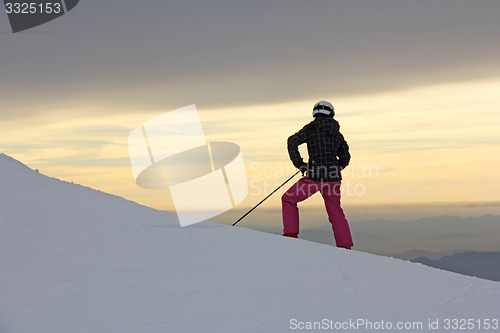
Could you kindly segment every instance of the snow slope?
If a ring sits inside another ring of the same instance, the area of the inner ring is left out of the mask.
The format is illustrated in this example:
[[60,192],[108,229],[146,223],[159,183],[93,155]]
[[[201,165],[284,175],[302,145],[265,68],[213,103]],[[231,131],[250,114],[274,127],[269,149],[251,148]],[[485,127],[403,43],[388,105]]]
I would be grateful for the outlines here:
[[[0,159],[0,333],[14,333],[207,332],[294,332],[295,321],[310,322],[326,319],[341,322],[363,319],[373,323],[423,322],[423,329],[418,332],[437,332],[427,328],[429,320],[439,320],[442,326],[446,318],[499,319],[500,283],[455,274],[400,260],[340,249],[329,246],[208,222],[180,228],[173,214],[154,210],[112,195],[44,176],[2,153]],[[361,332],[371,332],[370,328],[357,328]]]

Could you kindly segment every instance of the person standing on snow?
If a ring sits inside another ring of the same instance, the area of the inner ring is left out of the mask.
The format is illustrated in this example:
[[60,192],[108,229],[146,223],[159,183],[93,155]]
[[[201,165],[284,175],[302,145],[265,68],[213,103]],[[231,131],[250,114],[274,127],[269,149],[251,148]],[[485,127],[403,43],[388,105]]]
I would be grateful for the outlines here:
[[[287,142],[289,155],[292,162],[302,173],[303,177],[286,191],[282,197],[283,236],[298,238],[299,230],[299,214],[297,203],[303,201],[319,191],[323,197],[329,220],[332,225],[336,246],[349,249],[353,246],[352,238],[348,222],[341,207],[340,201],[341,171],[349,164],[350,158],[349,147],[343,136],[339,131],[340,127],[339,123],[334,119],[334,108],[330,102],[320,101],[314,105],[313,114],[314,120],[303,127],[300,131],[289,137]],[[299,152],[298,146],[304,143],[308,145],[309,163],[304,162]]]

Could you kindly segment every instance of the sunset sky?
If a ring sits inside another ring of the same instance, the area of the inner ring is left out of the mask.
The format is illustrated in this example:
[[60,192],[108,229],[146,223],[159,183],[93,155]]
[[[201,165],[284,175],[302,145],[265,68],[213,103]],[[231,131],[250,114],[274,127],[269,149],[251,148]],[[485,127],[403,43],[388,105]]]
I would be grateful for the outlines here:
[[[241,146],[247,172],[250,192],[239,208],[252,206],[294,172],[286,150],[286,139],[312,119],[312,107],[318,100],[329,100],[335,107],[342,132],[349,144],[352,156],[351,165],[344,172],[344,204],[458,202],[499,202],[500,158],[500,46],[498,42],[500,1],[475,1],[453,0],[431,1],[174,1],[81,0],[79,5],[63,17],[26,32],[11,33],[6,13],[0,13],[0,150],[47,175],[89,186],[159,209],[171,209],[171,202],[166,191],[141,189],[134,183],[128,153],[127,138],[133,129],[153,117],[190,104],[196,104],[208,141],[229,141]],[[279,195],[268,202],[269,207],[278,207]]]

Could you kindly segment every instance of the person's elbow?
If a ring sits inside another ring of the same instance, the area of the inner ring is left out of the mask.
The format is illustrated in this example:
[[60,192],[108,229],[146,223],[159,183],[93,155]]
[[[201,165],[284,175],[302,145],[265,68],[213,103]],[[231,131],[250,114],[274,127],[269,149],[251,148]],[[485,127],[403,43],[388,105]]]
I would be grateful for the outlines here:
[[287,139],[287,146],[290,148],[294,148],[296,149],[298,147],[298,143],[295,137],[293,135],[291,136]]

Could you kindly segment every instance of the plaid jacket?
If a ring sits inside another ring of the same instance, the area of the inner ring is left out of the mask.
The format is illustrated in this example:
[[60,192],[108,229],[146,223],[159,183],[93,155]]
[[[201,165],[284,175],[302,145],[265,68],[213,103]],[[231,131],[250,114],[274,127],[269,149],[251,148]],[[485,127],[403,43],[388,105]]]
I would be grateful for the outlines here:
[[[339,123],[334,119],[326,117],[317,117],[315,120],[304,126],[300,131],[289,137],[287,142],[289,155],[293,164],[302,171],[306,171],[306,178],[317,181],[339,181],[342,179],[340,171],[346,167],[349,163],[350,159],[349,147],[343,136],[339,131],[340,127]],[[310,161],[306,164],[299,153],[298,146],[306,142]]]

